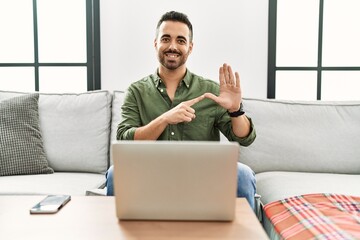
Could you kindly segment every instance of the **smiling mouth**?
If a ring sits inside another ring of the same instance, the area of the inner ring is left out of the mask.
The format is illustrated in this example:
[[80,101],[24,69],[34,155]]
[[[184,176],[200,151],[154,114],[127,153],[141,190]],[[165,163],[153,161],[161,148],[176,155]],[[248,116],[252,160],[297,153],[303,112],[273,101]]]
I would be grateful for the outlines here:
[[174,59],[180,56],[178,55],[180,54],[173,53],[166,53],[165,56],[169,58],[174,58]]

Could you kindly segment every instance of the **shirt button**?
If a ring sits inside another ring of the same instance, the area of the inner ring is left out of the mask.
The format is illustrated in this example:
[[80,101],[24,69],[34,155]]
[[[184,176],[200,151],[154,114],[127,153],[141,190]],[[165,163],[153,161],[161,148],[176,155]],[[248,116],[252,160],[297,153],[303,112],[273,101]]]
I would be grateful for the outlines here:
[[161,89],[159,90],[162,92],[165,90]]
[[172,137],[175,133],[173,132],[171,132]]

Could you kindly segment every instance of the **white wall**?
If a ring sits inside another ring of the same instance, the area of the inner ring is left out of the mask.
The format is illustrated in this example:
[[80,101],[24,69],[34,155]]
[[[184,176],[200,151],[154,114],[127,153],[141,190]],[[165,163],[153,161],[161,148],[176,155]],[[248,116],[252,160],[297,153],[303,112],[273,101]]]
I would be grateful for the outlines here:
[[266,98],[267,88],[267,53],[268,31],[268,0],[164,0],[145,1],[141,0],[103,0],[100,7],[101,15],[101,73],[102,89],[113,90],[125,90],[133,82],[156,71],[158,64],[153,44],[156,25],[162,14],[171,10],[179,11],[187,14],[193,25],[194,35],[194,46],[193,51],[188,60],[187,67],[196,74],[218,81],[218,67],[225,62],[230,64],[234,71],[240,72],[242,90],[244,97]]

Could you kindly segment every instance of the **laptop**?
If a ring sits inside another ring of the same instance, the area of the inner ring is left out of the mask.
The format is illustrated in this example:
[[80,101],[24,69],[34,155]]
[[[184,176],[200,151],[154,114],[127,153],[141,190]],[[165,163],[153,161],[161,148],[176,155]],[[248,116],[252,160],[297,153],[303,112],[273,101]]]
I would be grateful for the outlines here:
[[233,221],[235,214],[235,209],[237,182],[237,164],[239,152],[239,143],[225,142],[171,141],[118,141],[112,143],[111,152],[114,168],[114,193],[116,201],[116,215],[121,220],[174,220],[197,221]]

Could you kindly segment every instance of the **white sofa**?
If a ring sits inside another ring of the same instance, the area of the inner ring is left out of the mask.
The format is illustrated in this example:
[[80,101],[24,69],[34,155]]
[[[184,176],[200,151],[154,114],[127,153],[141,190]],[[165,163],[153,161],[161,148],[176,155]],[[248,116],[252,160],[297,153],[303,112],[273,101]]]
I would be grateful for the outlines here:
[[[347,102],[297,101],[244,99],[245,112],[252,118],[257,132],[257,138],[251,146],[240,148],[240,161],[250,166],[256,172],[257,186],[257,193],[261,195],[261,203],[264,205],[274,201],[294,196],[315,193],[331,193],[360,196],[360,101]],[[278,239],[274,235],[274,230],[265,215],[264,222],[265,228],[272,239]]]
[[[257,186],[257,193],[261,195],[261,203],[265,204],[288,197],[310,193],[335,193],[360,196],[360,102],[325,102],[315,101],[311,102],[250,99],[244,99],[245,111],[253,120],[257,133],[257,137],[254,143],[248,147],[240,147],[240,161],[251,167],[256,172]],[[56,172],[51,174],[0,176],[0,195],[37,194],[104,195],[105,173],[110,164],[110,141],[115,140],[117,125],[121,119],[121,106],[123,102],[124,92],[120,91],[111,92],[103,90],[88,92],[81,94],[40,94],[39,101],[39,113],[40,125],[45,151],[49,165]],[[3,100],[26,94],[24,93],[0,91],[0,105]],[[267,231],[272,231],[268,224]],[[264,217],[265,226],[267,221]]]
[[[103,188],[105,183],[105,173],[109,166],[109,151],[111,139],[115,139],[116,126],[120,118],[120,107],[122,103],[123,92],[117,91],[111,93],[108,91],[91,91],[80,94],[40,94],[38,102],[38,112],[42,137],[43,145],[49,166],[55,171],[51,174],[41,174],[0,176],[0,195],[22,195],[33,194],[37,195],[56,194],[85,195],[88,190]],[[0,103],[13,97],[27,95],[27,93],[0,91]]]

